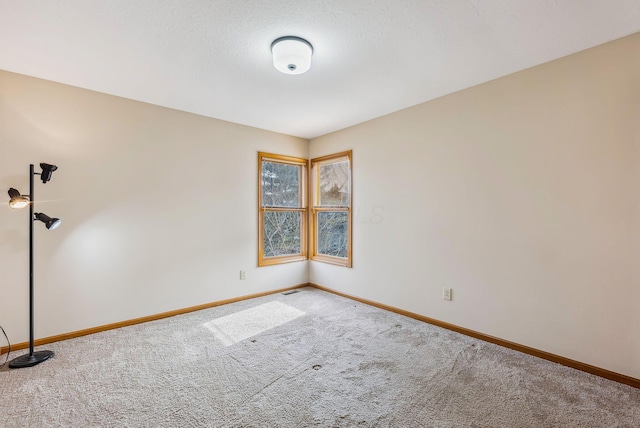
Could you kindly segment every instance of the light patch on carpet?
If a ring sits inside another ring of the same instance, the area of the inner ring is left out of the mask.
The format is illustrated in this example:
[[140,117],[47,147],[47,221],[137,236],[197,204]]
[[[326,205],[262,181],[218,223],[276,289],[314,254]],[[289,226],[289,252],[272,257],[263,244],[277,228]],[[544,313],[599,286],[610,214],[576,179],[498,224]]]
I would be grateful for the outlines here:
[[273,301],[255,307],[222,317],[205,323],[204,326],[213,333],[216,338],[226,346],[230,346],[234,344],[291,321],[301,316],[305,315],[305,312],[278,301]]

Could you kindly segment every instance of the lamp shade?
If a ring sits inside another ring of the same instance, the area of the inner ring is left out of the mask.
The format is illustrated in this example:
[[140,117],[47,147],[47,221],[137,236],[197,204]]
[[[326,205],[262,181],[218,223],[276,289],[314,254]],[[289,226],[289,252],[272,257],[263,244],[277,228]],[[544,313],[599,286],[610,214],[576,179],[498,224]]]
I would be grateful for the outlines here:
[[57,218],[52,218],[43,213],[35,213],[34,215],[34,219],[44,222],[47,229],[52,230],[56,229],[57,227],[61,225],[61,220]]
[[20,194],[18,190],[11,187],[8,192],[10,198],[9,205],[11,208],[18,209],[25,208],[29,203],[29,198]]
[[313,53],[313,47],[309,42],[301,38],[293,36],[286,36],[277,39],[272,43],[271,47],[273,58],[273,63],[275,68],[283,73],[292,75],[305,73],[309,70],[311,63],[311,57]]
[[55,165],[44,163],[40,163],[40,167],[42,168],[41,179],[43,183],[47,183],[51,178],[53,172],[57,170],[57,166]]

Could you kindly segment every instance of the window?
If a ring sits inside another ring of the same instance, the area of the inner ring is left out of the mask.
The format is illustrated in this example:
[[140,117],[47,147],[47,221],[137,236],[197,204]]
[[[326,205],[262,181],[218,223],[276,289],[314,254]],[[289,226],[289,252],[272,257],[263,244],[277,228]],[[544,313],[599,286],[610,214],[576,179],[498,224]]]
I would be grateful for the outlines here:
[[310,245],[311,259],[344,266],[351,267],[352,262],[351,247],[352,216],[351,209],[352,201],[351,158],[352,152],[348,151],[311,160],[311,193],[312,197]]
[[306,192],[307,160],[303,159],[259,152],[258,158],[259,178],[259,243],[258,266],[264,266],[307,259],[307,213]]

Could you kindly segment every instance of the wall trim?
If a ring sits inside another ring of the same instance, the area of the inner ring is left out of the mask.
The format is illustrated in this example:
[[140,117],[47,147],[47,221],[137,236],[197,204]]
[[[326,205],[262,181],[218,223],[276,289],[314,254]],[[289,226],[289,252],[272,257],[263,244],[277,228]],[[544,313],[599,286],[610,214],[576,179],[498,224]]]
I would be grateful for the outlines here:
[[[39,346],[59,341],[66,340],[106,331],[193,312],[231,303],[283,292],[309,286],[327,292],[414,319],[517,351],[553,362],[598,376],[640,389],[640,379],[635,378],[554,354],[492,336],[469,329],[370,300],[362,298],[312,283],[307,283],[289,287],[251,294],[217,301],[133,319],[90,328],[48,337],[36,339],[34,345]],[[28,341],[11,345],[11,352],[29,348]],[[0,355],[7,352],[9,346],[2,346],[0,350]]]
[[[308,282],[290,287],[251,294],[203,304],[147,316],[90,328],[34,340],[34,346],[39,346],[59,341],[71,339],[101,332],[124,327],[184,314],[227,304],[278,293],[309,286]],[[23,342],[11,345],[11,352],[29,348],[29,342]],[[9,346],[4,346],[0,348],[0,355],[7,352]]]
[[540,358],[582,371],[640,389],[640,379],[635,378],[598,367],[530,347],[502,339],[459,326],[441,321],[391,306],[344,293],[322,286],[310,282],[309,286],[375,307],[405,316],[472,337]]

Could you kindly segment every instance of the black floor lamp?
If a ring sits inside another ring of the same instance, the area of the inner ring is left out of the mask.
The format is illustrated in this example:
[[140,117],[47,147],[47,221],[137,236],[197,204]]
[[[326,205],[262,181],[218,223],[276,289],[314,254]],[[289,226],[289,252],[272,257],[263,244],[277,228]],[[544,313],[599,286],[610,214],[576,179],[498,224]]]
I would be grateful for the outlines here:
[[34,290],[33,245],[33,225],[35,220],[42,221],[48,229],[52,230],[58,227],[62,222],[57,218],[52,218],[42,213],[34,213],[34,176],[39,174],[43,183],[47,183],[51,178],[52,174],[57,168],[57,166],[45,163],[41,163],[42,172],[38,173],[34,172],[34,165],[30,164],[30,191],[29,195],[22,195],[18,190],[11,188],[8,192],[10,197],[9,206],[17,209],[29,206],[29,306],[30,323],[29,353],[15,358],[9,364],[9,368],[21,368],[34,366],[52,357],[55,352],[46,350],[34,352]]

